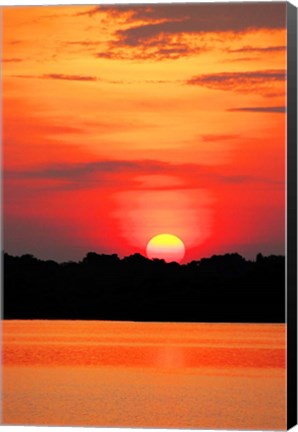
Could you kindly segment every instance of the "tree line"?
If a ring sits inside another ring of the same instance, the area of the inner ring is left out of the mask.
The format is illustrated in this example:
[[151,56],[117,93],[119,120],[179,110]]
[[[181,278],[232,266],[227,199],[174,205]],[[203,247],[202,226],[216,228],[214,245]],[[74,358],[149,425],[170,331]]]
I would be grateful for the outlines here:
[[255,261],[247,260],[237,253],[218,255],[181,265],[156,259],[150,260],[137,253],[121,259],[116,254],[108,255],[89,252],[82,261],[60,263],[50,260],[43,261],[31,255],[14,256],[4,253],[3,258],[4,275],[3,280],[3,319],[54,319],[115,320],[173,322],[285,322],[285,257],[273,255],[265,257],[258,253]]

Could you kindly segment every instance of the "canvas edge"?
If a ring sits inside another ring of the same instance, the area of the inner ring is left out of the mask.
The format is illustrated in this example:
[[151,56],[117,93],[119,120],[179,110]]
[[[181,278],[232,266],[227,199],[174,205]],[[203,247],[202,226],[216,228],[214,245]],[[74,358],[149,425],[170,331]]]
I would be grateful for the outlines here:
[[287,263],[286,276],[287,295],[286,299],[287,333],[287,429],[294,427],[297,423],[297,8],[290,3],[287,3],[287,197],[287,244],[286,251]]
[[[286,195],[287,201],[287,211],[286,216],[287,220],[286,245],[287,267],[286,287],[287,291],[286,304],[287,342],[287,430],[297,425],[297,8],[292,4],[287,2],[287,191]],[[0,304],[0,319],[3,320],[3,289],[1,289]],[[0,202],[2,208],[2,173],[0,173]],[[0,224],[1,228],[0,245],[3,249],[3,238],[1,214],[0,215]],[[1,269],[3,269],[1,258],[0,278],[1,280],[1,288],[3,287]],[[2,116],[0,116],[0,139],[2,136],[2,127],[1,120]],[[2,167],[2,151],[0,157],[0,162]],[[0,9],[0,19],[2,22],[2,15]],[[0,423],[1,421],[1,405],[0,407]],[[0,59],[1,57],[1,43],[0,45]],[[0,374],[0,386],[1,384],[1,372]],[[0,74],[0,85],[2,80]],[[0,327],[0,338],[1,336],[1,325]],[[1,356],[1,345],[0,347],[0,358]]]

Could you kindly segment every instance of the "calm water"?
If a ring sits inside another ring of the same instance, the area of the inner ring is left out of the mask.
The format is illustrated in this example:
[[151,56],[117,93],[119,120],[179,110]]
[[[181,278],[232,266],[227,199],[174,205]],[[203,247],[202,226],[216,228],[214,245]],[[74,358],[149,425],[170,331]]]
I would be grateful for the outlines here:
[[3,321],[3,424],[103,426],[134,426],[138,427],[185,428],[286,429],[285,407],[286,399],[285,370],[285,326],[278,324],[179,324],[67,321]]

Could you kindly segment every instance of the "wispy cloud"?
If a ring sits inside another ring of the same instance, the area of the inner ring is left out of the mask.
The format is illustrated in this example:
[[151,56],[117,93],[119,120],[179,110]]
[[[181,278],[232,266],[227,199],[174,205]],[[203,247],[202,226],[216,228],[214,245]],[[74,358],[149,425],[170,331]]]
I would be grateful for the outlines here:
[[286,107],[284,106],[265,106],[261,107],[245,107],[231,108],[226,111],[235,112],[252,112],[271,113],[285,113],[286,111]]
[[170,38],[163,36],[157,41],[147,43],[142,46],[132,47],[128,50],[126,48],[119,46],[119,42],[111,42],[109,46],[109,50],[98,51],[95,55],[96,58],[123,60],[152,60],[156,61],[167,60],[175,60],[185,56],[197,55],[208,50],[204,47],[192,46],[185,42],[174,42],[170,40]]
[[92,47],[100,45],[100,43],[99,41],[81,40],[77,40],[75,41],[65,41],[64,40],[63,45],[76,46],[88,47]]
[[180,80],[123,80],[112,80],[105,78],[93,76],[75,75],[69,75],[58,73],[51,73],[49,74],[36,75],[24,74],[18,74],[10,75],[11,77],[23,79],[31,79],[54,80],[70,81],[87,82],[101,82],[111,84],[128,84],[126,85],[142,83],[147,84],[163,84],[180,83],[184,82]]
[[186,81],[186,84],[191,85],[196,85],[216,90],[232,91],[242,93],[253,93],[257,92],[265,96],[271,96],[276,94],[276,90],[273,86],[277,83],[283,83],[286,79],[286,72],[283,70],[258,70],[260,71],[236,72],[226,72],[211,74],[198,75],[193,77]]
[[49,79],[60,80],[79,81],[96,81],[99,79],[98,78],[93,76],[75,75],[71,75],[55,73],[50,73],[52,74],[45,74],[38,77],[40,78]]
[[2,61],[4,63],[17,63],[25,61],[25,59],[21,58],[3,58]]
[[7,44],[10,45],[18,45],[23,43],[23,41],[21,40],[10,40],[12,41],[8,41]]
[[245,46],[237,49],[227,49],[227,52],[232,53],[266,53],[279,52],[283,52],[286,50],[286,46],[273,46],[257,47],[249,46]]
[[231,140],[235,139],[239,137],[239,135],[231,134],[207,134],[205,135],[201,135],[201,139],[205,142],[211,142],[222,141]]
[[23,79],[43,79],[48,80],[46,79],[54,80],[75,81],[88,82],[101,81],[101,79],[97,77],[93,76],[77,75],[72,75],[57,73],[52,73],[48,74],[37,75],[25,74],[19,74],[11,75],[11,77]]
[[119,172],[151,172],[158,171],[165,168],[168,164],[155,161],[137,161],[115,160],[102,160],[98,161],[72,164],[58,164],[37,168],[27,171],[11,172],[7,173],[8,176],[24,178],[36,178],[59,179],[68,179],[70,180],[86,178],[95,175],[93,174],[108,173],[112,174]]
[[222,171],[222,168],[195,164],[174,164],[163,162],[156,160],[135,160],[131,161],[121,160],[103,160],[99,161],[71,164],[58,164],[33,168],[29,170],[19,171],[7,171],[3,174],[5,179],[31,180],[50,180],[54,181],[52,188],[57,189],[67,190],[79,188],[97,188],[102,186],[111,187],[117,185],[122,187],[125,182],[132,188],[137,189],[142,189],[142,184],[138,180],[138,176],[151,175],[171,175],[176,177],[180,180],[179,184],[174,185],[173,188],[193,188],[205,186],[226,184],[234,185],[238,184],[262,182],[268,184],[273,182],[269,179],[256,177],[249,175],[236,173],[229,175]]
[[102,12],[100,6],[97,6],[87,10],[83,10],[82,12],[77,12],[74,14],[73,15],[74,17],[87,16],[92,17],[94,15],[99,14],[97,13]]

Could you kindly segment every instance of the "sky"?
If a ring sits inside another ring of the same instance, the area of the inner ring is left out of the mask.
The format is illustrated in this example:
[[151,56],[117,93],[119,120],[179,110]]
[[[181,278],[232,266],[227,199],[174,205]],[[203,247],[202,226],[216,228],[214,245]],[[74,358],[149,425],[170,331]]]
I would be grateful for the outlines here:
[[185,245],[185,262],[217,254],[237,252],[250,259],[260,252],[264,255],[285,253],[286,48],[286,3],[273,3],[187,4],[2,7],[3,43],[2,54],[3,120],[3,238],[5,251],[14,255],[31,253],[39,258],[65,261],[82,259],[87,252],[116,253],[121,257],[136,253],[146,254],[146,245],[152,237],[162,233],[177,235]]

